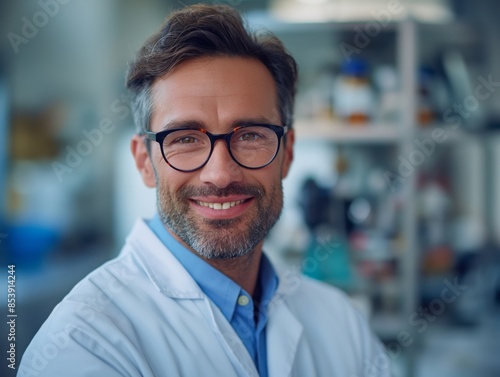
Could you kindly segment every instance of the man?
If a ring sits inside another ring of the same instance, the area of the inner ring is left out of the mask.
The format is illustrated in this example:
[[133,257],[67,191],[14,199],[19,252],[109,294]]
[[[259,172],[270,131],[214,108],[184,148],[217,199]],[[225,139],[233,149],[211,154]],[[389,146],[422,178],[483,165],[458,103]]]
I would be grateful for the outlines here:
[[333,288],[290,274],[279,277],[262,251],[263,239],[280,215],[283,197],[281,183],[292,163],[294,136],[291,121],[297,73],[295,62],[275,37],[248,35],[238,13],[228,6],[198,6],[186,8],[172,14],[160,31],[149,39],[130,68],[128,82],[138,134],[132,139],[131,149],[144,183],[157,189],[157,216],[150,220],[137,222],[119,256],[90,274],[59,304],[32,342],[22,361],[20,376],[338,376],[388,376],[388,364],[381,345],[371,334],[364,319],[351,307],[346,297]]

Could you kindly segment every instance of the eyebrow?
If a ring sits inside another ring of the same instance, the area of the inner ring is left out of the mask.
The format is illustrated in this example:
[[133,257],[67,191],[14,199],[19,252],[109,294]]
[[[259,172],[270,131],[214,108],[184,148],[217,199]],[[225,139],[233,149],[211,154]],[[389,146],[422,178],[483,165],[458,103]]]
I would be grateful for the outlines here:
[[206,128],[204,123],[196,120],[185,120],[179,121],[175,120],[165,124],[161,130],[162,131],[173,129],[193,128],[197,129],[201,128],[205,129]]
[[[201,121],[197,120],[185,120],[179,121],[175,120],[165,124],[161,130],[164,131],[172,129],[182,129],[186,128],[203,129],[208,129],[205,123]],[[243,118],[233,121],[229,129],[231,130],[239,126],[246,126],[258,124],[276,124],[271,122],[270,122],[268,118],[262,117],[256,117],[254,118]]]
[[231,127],[234,128],[239,126],[243,126],[259,124],[275,124],[272,122],[267,118],[263,117],[257,117],[255,118],[246,118],[240,119],[232,123]]

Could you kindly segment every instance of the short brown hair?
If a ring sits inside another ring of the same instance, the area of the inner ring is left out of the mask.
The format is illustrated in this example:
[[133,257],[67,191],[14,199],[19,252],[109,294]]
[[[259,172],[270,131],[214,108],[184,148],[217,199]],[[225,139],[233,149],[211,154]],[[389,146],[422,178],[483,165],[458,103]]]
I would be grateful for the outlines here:
[[151,36],[140,50],[135,60],[130,65],[127,77],[127,87],[131,92],[131,102],[137,130],[140,134],[149,130],[152,110],[151,87],[156,79],[166,74],[183,62],[196,58],[221,56],[250,58],[258,60],[265,65],[270,72],[276,84],[280,117],[284,126],[292,126],[293,109],[297,77],[297,66],[293,57],[288,53],[279,39],[270,33],[252,33],[247,30],[240,14],[233,8],[223,5],[194,5],[182,9],[171,14],[158,32]]

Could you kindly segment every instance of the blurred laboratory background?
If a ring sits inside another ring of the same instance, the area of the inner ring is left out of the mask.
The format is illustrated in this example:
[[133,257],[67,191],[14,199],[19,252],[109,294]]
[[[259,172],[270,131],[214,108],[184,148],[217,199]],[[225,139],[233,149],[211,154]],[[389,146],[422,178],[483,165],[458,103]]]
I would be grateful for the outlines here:
[[[294,167],[284,183],[285,203],[282,217],[266,241],[266,251],[280,269],[327,282],[347,292],[387,347],[393,376],[486,377],[500,376],[500,201],[500,129],[500,2],[489,0],[213,0],[240,9],[253,29],[267,29],[277,34],[299,62],[300,76],[294,125],[297,137]],[[157,30],[169,12],[196,1],[152,0],[44,0],[0,2],[0,244],[2,315],[7,315],[7,265],[16,265],[17,361],[36,331],[54,307],[84,275],[118,253],[136,217],[151,217],[155,210],[155,192],[143,186],[129,153],[129,141],[134,130],[124,82],[127,63],[150,34]],[[0,338],[2,355],[7,351],[7,325],[3,323]],[[371,376],[386,365],[365,365],[366,376]],[[9,375],[3,358],[0,375]]]

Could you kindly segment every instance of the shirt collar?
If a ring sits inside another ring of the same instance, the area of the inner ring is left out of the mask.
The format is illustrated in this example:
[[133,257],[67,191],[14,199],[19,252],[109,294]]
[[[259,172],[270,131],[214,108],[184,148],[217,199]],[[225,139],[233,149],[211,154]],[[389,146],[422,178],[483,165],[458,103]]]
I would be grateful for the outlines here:
[[[252,297],[232,280],[192,252],[173,237],[162,222],[157,213],[147,224],[162,242],[179,261],[200,287],[203,292],[208,296],[221,311],[227,320],[231,321],[234,313],[238,298],[242,294]],[[270,301],[276,291],[278,284],[278,277],[268,258],[262,253],[259,269],[259,274],[257,282],[261,288],[260,307],[259,313],[265,313],[267,305]]]

